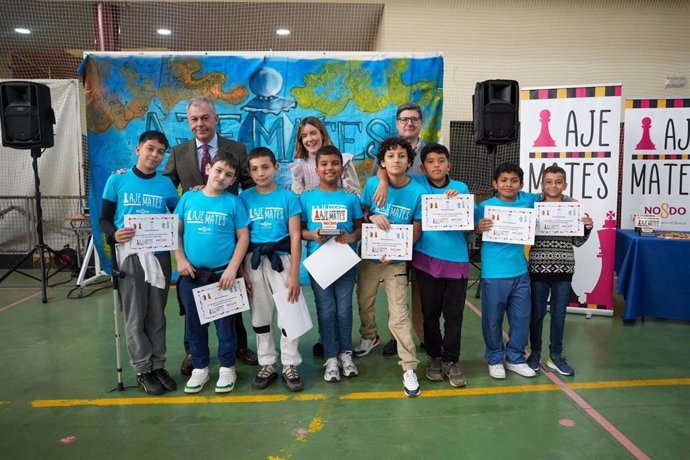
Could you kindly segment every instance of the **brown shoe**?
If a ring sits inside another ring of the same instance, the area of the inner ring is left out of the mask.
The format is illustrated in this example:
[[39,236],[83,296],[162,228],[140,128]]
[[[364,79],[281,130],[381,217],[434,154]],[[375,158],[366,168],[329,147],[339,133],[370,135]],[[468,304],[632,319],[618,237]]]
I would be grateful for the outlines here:
[[250,349],[246,347],[238,348],[236,352],[236,358],[243,362],[244,364],[252,366],[258,366],[258,359],[255,353]]
[[189,376],[191,375],[194,368],[191,357],[191,355],[186,355],[181,364],[180,368],[180,372],[182,375]]

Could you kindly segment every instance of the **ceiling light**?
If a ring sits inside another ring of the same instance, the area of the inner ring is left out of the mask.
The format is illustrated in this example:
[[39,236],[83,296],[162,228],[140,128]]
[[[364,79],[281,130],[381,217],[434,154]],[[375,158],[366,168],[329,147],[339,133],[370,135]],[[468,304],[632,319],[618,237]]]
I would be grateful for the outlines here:
[[24,28],[15,28],[14,31],[21,34],[29,34],[32,32],[28,29]]
[[160,28],[162,29],[158,29],[157,32],[160,35],[165,35],[163,36],[171,35],[171,31],[172,30],[168,29]]
[[280,28],[276,30],[276,34],[282,36],[286,36],[291,34],[289,33],[291,33],[289,29],[281,28]]

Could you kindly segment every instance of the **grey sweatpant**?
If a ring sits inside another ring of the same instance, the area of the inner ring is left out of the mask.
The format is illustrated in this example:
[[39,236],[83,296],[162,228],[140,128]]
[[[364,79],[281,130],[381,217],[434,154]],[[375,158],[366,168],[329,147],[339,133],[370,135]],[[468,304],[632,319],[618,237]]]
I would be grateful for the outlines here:
[[130,359],[130,363],[138,374],[165,367],[166,337],[166,320],[164,312],[167,299],[171,275],[171,260],[169,251],[156,255],[166,279],[166,285],[165,289],[156,288],[145,282],[145,275],[137,254],[132,254],[119,264],[121,271],[125,273],[125,277],[119,280],[120,296],[125,318],[125,328],[127,347]]

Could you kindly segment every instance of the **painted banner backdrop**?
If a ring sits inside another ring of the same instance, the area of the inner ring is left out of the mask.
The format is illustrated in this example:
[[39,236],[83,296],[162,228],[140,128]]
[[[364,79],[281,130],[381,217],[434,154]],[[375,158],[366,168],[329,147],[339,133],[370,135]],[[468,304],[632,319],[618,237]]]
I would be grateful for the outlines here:
[[621,228],[634,228],[633,214],[649,214],[659,216],[662,230],[689,231],[690,227],[690,134],[690,99],[628,99],[625,104],[625,129]]
[[191,96],[202,95],[214,98],[220,120],[217,129],[220,135],[245,143],[248,151],[262,145],[272,149],[281,165],[277,181],[289,185],[290,177],[287,165],[292,162],[297,126],[305,116],[317,116],[323,120],[335,144],[341,151],[354,154],[360,178],[368,177],[372,159],[381,141],[387,136],[397,134],[394,118],[397,106],[408,101],[416,102],[423,108],[424,120],[421,136],[428,141],[435,141],[440,137],[443,96],[443,57],[439,54],[417,53],[173,53],[87,53],[80,67],[87,95],[86,109],[90,166],[90,201],[95,241],[102,241],[97,221],[101,206],[101,196],[106,180],[114,170],[131,167],[136,161],[134,151],[140,132],[154,128],[165,133],[172,145],[187,141],[191,134],[186,118],[186,105]]
[[613,281],[615,254],[615,237],[620,129],[621,85],[610,85],[534,88],[521,89],[520,113],[521,127],[520,154],[521,164],[525,170],[525,191],[539,192],[543,170],[554,163],[566,170],[568,186],[565,193],[582,203],[583,212],[588,213],[594,221],[595,226],[589,239],[581,248],[575,248],[576,266],[569,307],[587,312],[596,309],[611,315],[613,308]]

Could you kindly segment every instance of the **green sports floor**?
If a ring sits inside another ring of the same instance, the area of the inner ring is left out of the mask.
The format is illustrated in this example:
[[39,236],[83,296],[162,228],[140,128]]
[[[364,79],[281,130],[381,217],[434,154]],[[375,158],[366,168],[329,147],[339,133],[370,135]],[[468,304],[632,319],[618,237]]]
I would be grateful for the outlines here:
[[[106,288],[82,299],[66,299],[74,281],[48,289],[48,304],[41,303],[39,283],[14,273],[0,287],[0,459],[114,458],[186,459],[199,458],[258,459],[406,459],[411,458],[526,459],[616,459],[633,458],[678,459],[690,457],[690,357],[685,347],[690,337],[690,324],[649,319],[624,326],[617,311],[615,318],[568,315],[564,350],[578,373],[569,378],[543,371],[530,380],[509,372],[506,381],[490,379],[484,359],[479,310],[482,305],[470,289],[463,328],[461,367],[469,384],[463,389],[452,389],[447,382],[428,382],[423,376],[426,356],[419,352],[422,396],[413,400],[403,397],[401,375],[396,357],[383,357],[379,346],[368,356],[356,360],[361,375],[335,383],[324,383],[322,360],[312,358],[311,349],[317,335],[314,329],[302,339],[304,392],[288,393],[280,380],[261,393],[252,389],[249,382],[257,368],[237,364],[238,382],[234,392],[218,397],[210,384],[202,393],[190,397],[181,390],[185,381],[179,373],[182,350],[183,321],[177,314],[175,294],[171,291],[168,309],[168,366],[180,389],[159,397],[150,397],[134,386],[134,374],[125,361],[125,392],[111,391],[116,385],[112,290]],[[388,341],[384,296],[380,291],[377,306],[383,341]],[[58,274],[50,282],[69,281],[69,274]],[[211,360],[212,379],[217,376],[217,361]],[[310,289],[305,289],[306,300],[313,305]],[[617,298],[617,309],[622,309],[622,300]],[[84,295],[95,290],[87,286]]]

